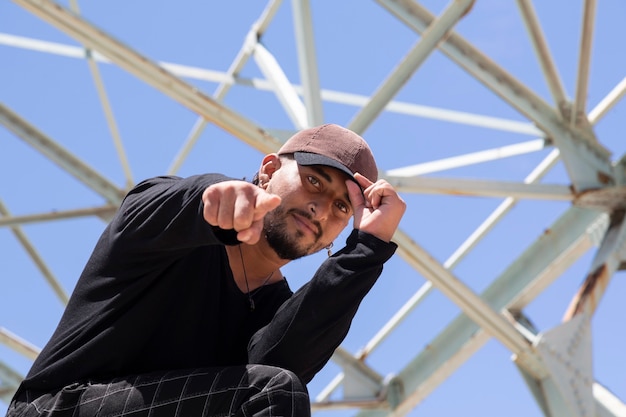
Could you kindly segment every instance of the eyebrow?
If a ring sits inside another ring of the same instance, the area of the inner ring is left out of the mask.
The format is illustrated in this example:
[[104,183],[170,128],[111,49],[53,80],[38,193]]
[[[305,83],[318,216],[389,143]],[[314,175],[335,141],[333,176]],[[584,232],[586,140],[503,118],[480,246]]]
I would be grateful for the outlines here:
[[[333,183],[333,179],[332,178],[324,168],[318,165],[312,165],[311,168],[317,173],[321,176],[329,183]],[[346,201],[352,210],[353,210],[352,203],[349,196],[348,192],[344,193],[344,197]]]
[[326,172],[326,170],[321,167],[316,165],[313,165],[310,167],[320,175],[326,179],[329,183],[332,183],[333,181],[332,177]]

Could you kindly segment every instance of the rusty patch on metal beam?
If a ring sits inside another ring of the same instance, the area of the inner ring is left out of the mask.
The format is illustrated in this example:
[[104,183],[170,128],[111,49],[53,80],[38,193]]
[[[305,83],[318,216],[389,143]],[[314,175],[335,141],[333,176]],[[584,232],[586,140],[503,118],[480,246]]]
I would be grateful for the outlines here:
[[573,201],[574,205],[581,207],[601,210],[610,213],[618,210],[622,210],[626,209],[626,186],[622,185],[604,188],[584,190],[576,195]]
[[587,310],[591,314],[596,310],[600,300],[608,284],[609,278],[608,269],[606,264],[603,264],[587,276],[583,284],[570,304],[566,312],[563,320],[567,321],[584,310]]
[[599,182],[606,185],[613,184],[614,182],[614,180],[612,176],[604,172],[600,171],[598,171],[597,176]]

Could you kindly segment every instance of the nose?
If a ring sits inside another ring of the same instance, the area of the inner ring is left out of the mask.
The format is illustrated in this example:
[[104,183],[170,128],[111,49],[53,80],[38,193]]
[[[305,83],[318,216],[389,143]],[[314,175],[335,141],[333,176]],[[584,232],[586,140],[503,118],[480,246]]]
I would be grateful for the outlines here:
[[330,199],[321,197],[315,200],[314,200],[309,203],[309,210],[311,214],[315,220],[323,220],[327,218],[330,212],[331,208],[332,201]]

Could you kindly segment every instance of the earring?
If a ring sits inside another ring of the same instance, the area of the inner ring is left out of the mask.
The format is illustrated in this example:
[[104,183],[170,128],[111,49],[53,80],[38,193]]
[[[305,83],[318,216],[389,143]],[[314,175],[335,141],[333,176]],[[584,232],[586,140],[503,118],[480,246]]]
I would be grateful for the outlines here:
[[333,242],[332,242],[327,246],[324,248],[328,251],[327,252],[329,258],[332,254],[331,248],[333,247]]

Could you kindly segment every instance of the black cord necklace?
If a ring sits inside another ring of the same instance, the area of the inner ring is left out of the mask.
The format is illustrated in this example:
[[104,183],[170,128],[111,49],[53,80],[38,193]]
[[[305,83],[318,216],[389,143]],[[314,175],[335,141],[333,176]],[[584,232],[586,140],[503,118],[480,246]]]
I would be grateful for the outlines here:
[[255,305],[254,301],[252,297],[253,295],[267,284],[275,272],[273,271],[269,274],[261,286],[254,290],[253,294],[250,291],[245,265],[242,252],[241,245],[238,245],[241,260],[242,264],[242,268],[246,285],[247,295],[249,303],[249,307],[251,312],[255,310]]

